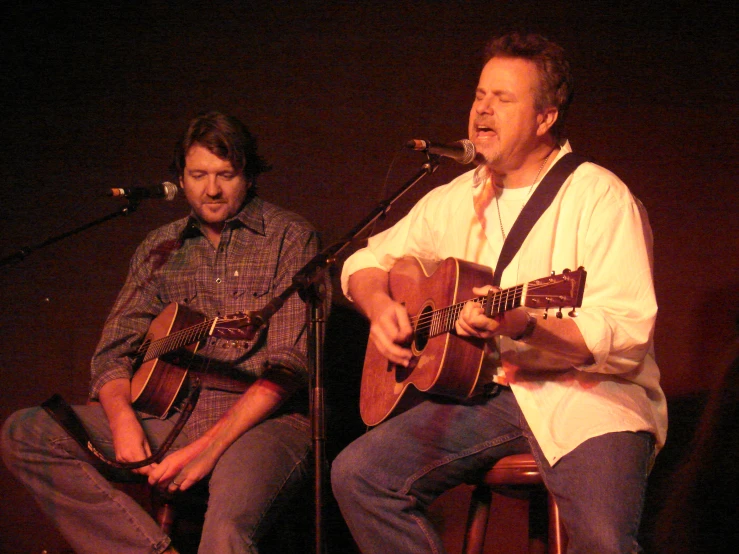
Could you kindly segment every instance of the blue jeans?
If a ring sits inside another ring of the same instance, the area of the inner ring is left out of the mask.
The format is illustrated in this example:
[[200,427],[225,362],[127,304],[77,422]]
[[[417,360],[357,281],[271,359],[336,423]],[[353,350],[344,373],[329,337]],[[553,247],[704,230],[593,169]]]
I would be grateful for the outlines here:
[[653,455],[653,436],[647,433],[611,433],[588,440],[551,467],[544,457],[526,422],[510,389],[504,388],[498,395],[463,404],[437,399],[429,400],[381,424],[349,445],[333,462],[332,483],[334,494],[355,540],[364,553],[443,553],[442,542],[427,517],[428,506],[443,492],[458,485],[478,481],[495,461],[507,455],[531,452],[537,461],[546,484],[555,497],[568,533],[570,553],[622,553],[639,551],[637,536],[647,478]]
[[[30,490],[41,508],[55,523],[75,551],[81,554],[108,552],[119,554],[148,553],[158,554],[169,546],[170,540],[148,513],[131,498],[115,488],[96,468],[92,458],[42,408],[32,408],[12,414],[2,427],[2,452],[5,463],[18,480]],[[199,549],[200,553],[257,553],[257,542],[307,474],[310,466],[311,439],[308,418],[299,415],[289,414],[272,417],[241,436],[223,455],[216,464],[209,481],[209,500]],[[99,405],[74,407],[93,441],[102,447],[107,455],[113,456],[112,436],[104,413]],[[174,425],[177,415],[169,419],[146,418],[141,422],[154,451]],[[172,451],[191,441],[183,432],[172,447]],[[130,479],[133,474],[120,472],[119,477]]]

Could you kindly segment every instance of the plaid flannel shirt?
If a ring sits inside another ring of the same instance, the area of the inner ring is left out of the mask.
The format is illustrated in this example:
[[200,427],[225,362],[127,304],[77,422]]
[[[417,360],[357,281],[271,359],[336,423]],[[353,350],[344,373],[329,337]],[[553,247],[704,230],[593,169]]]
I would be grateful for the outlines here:
[[[217,249],[200,233],[198,221],[191,215],[164,226],[150,233],[133,255],[126,281],[105,324],[100,341],[92,360],[90,398],[96,399],[102,386],[113,379],[132,377],[136,352],[152,321],[169,303],[176,302],[209,318],[259,309],[289,286],[295,273],[316,254],[319,240],[316,233],[306,220],[254,196],[236,216],[226,222]],[[306,307],[297,295],[292,295],[253,340],[235,345],[230,341],[209,340],[197,352],[206,359],[227,364],[233,371],[247,379],[262,377],[294,380],[300,385],[307,385],[307,327]],[[185,430],[194,439],[211,427],[236,400],[240,393],[205,388],[202,394]]]

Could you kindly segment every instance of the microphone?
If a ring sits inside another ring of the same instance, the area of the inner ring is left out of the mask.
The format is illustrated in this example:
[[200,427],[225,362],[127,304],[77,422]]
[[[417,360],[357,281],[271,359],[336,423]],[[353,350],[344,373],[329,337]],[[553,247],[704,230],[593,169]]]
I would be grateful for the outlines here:
[[164,182],[160,184],[146,187],[116,188],[111,188],[108,193],[108,196],[119,197],[124,197],[133,200],[138,200],[150,198],[163,198],[168,201],[174,200],[178,192],[178,186],[170,182]]
[[424,151],[428,153],[453,159],[459,163],[465,165],[470,163],[475,159],[476,151],[474,144],[469,140],[465,139],[447,144],[434,143],[426,140],[415,139],[407,142],[405,147],[418,151]]

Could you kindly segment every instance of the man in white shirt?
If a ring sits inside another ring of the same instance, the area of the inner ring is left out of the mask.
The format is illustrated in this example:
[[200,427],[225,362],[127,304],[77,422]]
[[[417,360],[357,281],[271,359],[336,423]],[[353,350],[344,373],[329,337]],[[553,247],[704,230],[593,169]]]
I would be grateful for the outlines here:
[[[335,460],[332,471],[333,489],[352,534],[363,552],[443,552],[441,541],[426,516],[427,506],[445,490],[478,479],[495,461],[507,455],[532,452],[557,503],[568,534],[569,552],[637,552],[637,536],[648,472],[667,432],[666,404],[653,354],[652,338],[657,309],[652,281],[651,232],[644,208],[615,175],[592,163],[583,163],[570,175],[500,276],[504,289],[582,265],[588,272],[579,318],[544,317],[545,311],[518,307],[493,317],[485,316],[480,302],[465,303],[453,332],[482,341],[493,370],[480,373],[484,392],[462,402],[428,394],[422,402],[390,418],[351,444]],[[374,237],[343,264],[343,290],[370,319],[372,344],[385,358],[412,371],[417,359],[409,345],[415,333],[406,307],[389,294],[388,274],[399,259],[409,256],[439,261],[452,257],[494,268],[506,237],[524,205],[551,167],[572,148],[563,137],[564,117],[573,93],[569,66],[560,47],[542,37],[511,34],[491,41],[470,114],[469,135],[477,150],[478,168],[429,193],[398,224]],[[487,295],[492,279],[472,291],[474,295]]]

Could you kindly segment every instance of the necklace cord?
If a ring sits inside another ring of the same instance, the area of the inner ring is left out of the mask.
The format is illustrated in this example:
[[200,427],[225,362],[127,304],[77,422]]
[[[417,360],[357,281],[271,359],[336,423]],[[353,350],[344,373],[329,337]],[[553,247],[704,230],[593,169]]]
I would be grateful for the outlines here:
[[[528,199],[534,186],[538,180],[551,155],[554,150],[554,147],[547,155],[538,170],[535,178],[529,188],[529,194],[525,197]],[[499,221],[500,228],[503,240],[505,242],[507,235],[505,231],[503,226],[497,191],[495,193],[495,198],[497,213]],[[523,210],[523,204],[522,207]]]

